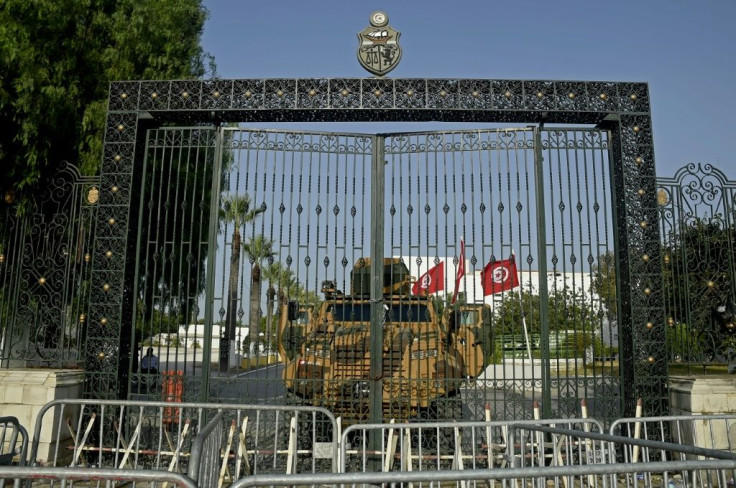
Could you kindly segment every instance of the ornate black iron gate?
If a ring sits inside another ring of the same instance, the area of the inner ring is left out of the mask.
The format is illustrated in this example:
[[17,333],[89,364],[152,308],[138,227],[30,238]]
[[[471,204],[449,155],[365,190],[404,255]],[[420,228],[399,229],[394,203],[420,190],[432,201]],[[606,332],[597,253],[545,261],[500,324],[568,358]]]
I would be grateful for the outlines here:
[[[58,171],[45,185],[42,191],[30,198],[22,198],[10,190],[5,196],[5,219],[0,230],[0,366],[5,367],[25,367],[80,368],[86,363],[87,337],[87,316],[92,252],[100,185],[99,178],[81,176],[74,166],[63,161]],[[114,352],[114,344],[104,348],[94,347],[98,356]],[[21,199],[25,205],[18,206]]]
[[[485,405],[490,402],[497,418],[531,417],[535,400],[554,416],[576,416],[581,399],[588,399],[596,416],[613,418],[620,415],[618,368],[615,361],[618,338],[592,280],[598,259],[613,251],[609,132],[597,129],[493,129],[376,135],[229,129],[174,128],[148,130],[140,196],[133,335],[139,359],[152,346],[162,370],[182,372],[185,395],[191,399],[234,402],[282,402],[294,392],[295,371],[285,373],[278,332],[280,306],[287,299],[300,302],[304,321],[315,322],[299,331],[304,334],[319,326],[321,302],[334,317],[350,303],[352,327],[336,326],[323,350],[293,351],[311,365],[330,357],[334,369],[350,363],[329,380],[337,386],[366,384],[365,398],[352,392],[348,401],[327,386],[323,397],[300,399],[355,413],[373,400],[381,409],[380,390],[390,391],[394,401],[383,407],[388,417],[422,416],[421,392],[422,372],[422,361],[397,361],[412,348],[371,354],[370,344],[378,341],[375,327],[363,339],[345,339],[352,361],[342,359],[341,338],[370,325],[370,308],[403,305],[358,296],[355,267],[379,254],[403,264],[416,279],[430,269],[444,269],[430,292],[437,315],[430,326],[419,316],[403,318],[395,330],[382,323],[378,332],[410,337],[414,347],[431,349],[432,333],[442,335],[448,346],[439,353],[462,356],[463,374],[443,377],[445,394],[435,392],[424,406],[454,417],[483,418]],[[485,267],[513,259],[518,285],[503,293],[491,293],[481,273]],[[132,358],[129,392],[135,397],[159,397],[160,389]],[[355,359],[382,356],[383,381],[372,383],[370,371]],[[448,314],[456,287],[460,333],[453,333]]]
[[734,280],[736,273],[736,183],[728,180],[722,172],[708,164],[689,164],[678,171],[673,178],[658,178],[658,197],[662,243],[662,251],[658,257],[662,265],[664,281],[663,295],[665,304],[667,339],[659,355],[668,357],[673,369],[679,374],[704,373],[710,370],[725,372],[724,365],[728,364],[728,372],[733,372],[736,361],[736,328],[734,324],[736,309],[736,287]]
[[[658,355],[664,342],[665,307],[657,259],[660,248],[650,110],[646,83],[487,80],[321,79],[122,82],[111,86],[93,246],[89,256],[88,309],[84,317],[86,396],[103,398],[150,394],[140,370],[138,348],[174,340],[187,349],[166,358],[176,346],[169,343],[158,360],[183,372],[185,396],[204,398],[228,389],[227,372],[247,343],[248,353],[268,363],[274,322],[270,304],[279,302],[278,289],[294,277],[268,278],[270,261],[284,263],[291,254],[293,270],[303,273],[287,296],[301,293],[306,304],[321,285],[318,269],[338,283],[360,254],[404,257],[413,274],[422,274],[437,260],[447,263],[445,293],[453,289],[460,237],[466,241],[466,270],[459,300],[474,303],[479,297],[470,273],[511,255],[520,270],[519,300],[488,299],[502,334],[502,361],[513,361],[511,356],[562,355],[554,363],[514,375],[513,395],[545,385],[558,385],[541,389],[544,414],[570,412],[583,383],[598,394],[621,385],[619,407],[631,414],[640,395],[648,413],[666,413],[667,359]],[[389,136],[355,136],[334,142],[312,134],[312,145],[284,151],[292,141],[263,137],[260,152],[238,149],[236,141],[247,132],[215,130],[223,122],[358,121],[368,120],[571,124],[596,130],[489,131]],[[309,155],[338,162],[327,170],[336,189],[322,185],[323,172],[303,176],[295,188],[308,188],[312,198],[298,210],[268,201],[280,191],[296,198],[291,180],[257,158],[269,152],[283,158],[280,168],[286,167],[288,156]],[[524,288],[532,271],[590,274],[603,285],[614,274],[617,293],[596,292],[602,307],[577,306],[594,299],[583,277],[553,303],[556,281],[538,279],[540,301]],[[598,343],[568,344],[570,337],[589,337],[562,329],[570,319],[600,339],[618,334],[619,351]],[[253,260],[227,252],[260,235],[277,243],[271,257],[251,248]],[[220,324],[217,366],[208,373],[197,368],[212,350],[212,337],[201,328]],[[264,297],[259,308],[244,301],[254,277],[263,277]],[[241,327],[263,310],[262,326],[245,342]],[[219,220],[221,214],[241,214],[248,222],[239,236],[233,232],[233,216]],[[160,128],[174,120],[205,126],[178,130]],[[368,163],[370,153],[370,178],[359,179],[349,171]],[[226,199],[247,194],[251,198],[247,212],[232,212],[246,202]],[[371,144],[371,148],[343,150],[344,145]],[[547,163],[518,169],[522,160]],[[618,353],[620,381],[611,373]],[[14,291],[3,284],[4,297],[15,297]],[[363,207],[348,201],[364,194]],[[335,257],[344,244],[346,262]],[[297,248],[279,248],[285,238]],[[484,175],[469,162],[489,168]],[[502,312],[512,318],[506,323],[497,318]],[[514,137],[516,148],[503,146]],[[360,246],[346,249],[353,238]],[[604,185],[609,164],[610,186]],[[610,196],[608,209],[601,195]],[[167,385],[182,383],[168,377]],[[345,173],[331,172],[342,165]]]

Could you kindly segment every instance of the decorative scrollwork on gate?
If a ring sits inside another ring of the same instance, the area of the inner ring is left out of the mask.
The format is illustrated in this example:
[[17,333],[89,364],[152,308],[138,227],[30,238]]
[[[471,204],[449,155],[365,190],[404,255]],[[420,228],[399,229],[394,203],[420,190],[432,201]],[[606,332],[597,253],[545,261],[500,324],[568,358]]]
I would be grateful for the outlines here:
[[50,179],[37,198],[8,207],[2,252],[3,256],[0,272],[0,308],[3,318],[1,358],[5,364],[76,365],[82,361],[86,325],[90,267],[94,226],[94,214],[99,197],[99,178],[82,177],[74,166],[64,162],[56,175]]
[[680,168],[672,179],[659,179],[658,201],[662,233],[662,259],[667,329],[667,343],[669,362],[689,364],[736,363],[736,343],[733,313],[736,287],[733,281],[736,271],[736,245],[735,210],[736,182],[729,181],[721,171],[706,163],[692,163]]

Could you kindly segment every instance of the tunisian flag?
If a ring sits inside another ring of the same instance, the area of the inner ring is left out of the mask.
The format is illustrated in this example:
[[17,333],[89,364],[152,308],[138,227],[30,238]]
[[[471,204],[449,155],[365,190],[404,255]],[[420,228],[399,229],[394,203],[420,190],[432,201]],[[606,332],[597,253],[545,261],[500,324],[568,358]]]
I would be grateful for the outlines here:
[[485,296],[509,290],[519,286],[518,274],[514,258],[492,262],[486,265],[481,273],[481,279],[484,295]]
[[453,304],[456,302],[462,277],[465,275],[465,248],[464,241],[461,237],[460,244],[460,255],[456,274],[455,287],[451,304]]
[[428,295],[440,291],[444,289],[444,261],[425,272],[415,283],[412,288],[412,294],[417,295]]

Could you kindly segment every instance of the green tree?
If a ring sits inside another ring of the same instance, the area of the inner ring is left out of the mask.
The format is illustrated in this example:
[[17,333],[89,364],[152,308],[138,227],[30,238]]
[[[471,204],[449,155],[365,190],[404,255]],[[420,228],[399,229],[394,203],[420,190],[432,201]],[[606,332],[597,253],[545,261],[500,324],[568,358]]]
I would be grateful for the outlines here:
[[615,255],[613,251],[607,251],[597,257],[597,262],[593,265],[591,287],[591,292],[596,294],[600,300],[601,309],[605,314],[610,323],[617,319],[617,299],[616,286],[617,286],[615,266]]
[[[266,210],[262,207],[253,207],[250,195],[226,197],[222,199],[222,207],[220,211],[220,223],[232,223],[231,250],[225,325],[220,344],[220,371],[225,372],[229,369],[229,355],[235,340],[235,330],[237,318],[238,287],[240,268],[240,258],[243,245],[241,231],[246,224],[253,221]],[[251,334],[251,344],[255,343]]]
[[[665,308],[669,327],[668,341],[674,360],[694,361],[727,360],[733,331],[723,330],[714,318],[714,314],[719,307],[736,298],[736,228],[728,226],[722,216],[716,215],[711,218],[694,218],[684,223],[669,235],[664,236],[666,241],[662,251]],[[680,345],[671,344],[674,336],[684,343]]]
[[43,176],[53,174],[61,160],[75,162],[85,174],[96,174],[100,161],[108,90],[110,81],[132,79],[186,79],[203,77],[210,58],[201,49],[201,36],[207,13],[200,0],[84,0],[69,2],[54,0],[5,0],[0,10],[0,117],[5,128],[0,134],[0,158],[3,162],[4,186],[24,191],[39,182]]
[[511,291],[503,297],[503,300],[494,308],[493,319],[494,328],[497,335],[508,335],[523,334],[523,320],[525,320],[528,328],[528,333],[540,333],[540,327],[539,313],[540,307],[540,296],[524,291]]
[[267,301],[266,302],[267,315],[266,320],[266,336],[268,343],[269,349],[275,348],[273,320],[276,296],[285,297],[284,290],[288,289],[296,281],[291,270],[282,266],[279,262],[273,262],[263,268],[262,275],[269,285],[266,294]]
[[[584,350],[593,344],[596,329],[597,318],[590,304],[586,302],[585,296],[575,292],[566,287],[555,291],[551,290],[548,300],[549,329],[557,344],[563,345],[566,350],[561,349],[556,353],[564,355],[571,354],[584,358]],[[493,324],[497,335],[513,335],[518,339],[524,336],[524,323],[528,334],[539,334],[541,330],[540,308],[541,302],[540,296],[526,291],[512,291],[505,295],[502,301],[495,307],[493,315]],[[573,331],[571,338],[566,331]]]
[[257,344],[259,331],[258,326],[261,314],[260,304],[262,293],[262,283],[261,268],[264,260],[273,258],[274,254],[273,249],[274,241],[262,235],[256,235],[249,240],[244,246],[245,251],[249,258],[252,264],[250,298],[249,333],[251,346]]

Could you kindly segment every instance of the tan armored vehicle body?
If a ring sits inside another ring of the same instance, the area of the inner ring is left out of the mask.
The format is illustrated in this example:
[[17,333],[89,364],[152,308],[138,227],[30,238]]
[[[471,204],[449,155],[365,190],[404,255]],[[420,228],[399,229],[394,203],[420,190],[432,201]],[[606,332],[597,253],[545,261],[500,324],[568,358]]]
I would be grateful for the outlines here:
[[[443,320],[437,313],[434,301],[427,296],[410,296],[410,279],[407,267],[399,260],[386,258],[384,262],[384,294],[382,304],[383,343],[382,349],[383,418],[401,420],[437,417],[437,401],[454,396],[467,378],[478,374],[484,364],[483,351],[476,337],[477,332],[462,324],[456,324],[449,330],[450,320]],[[351,294],[342,294],[330,281],[323,284],[325,299],[311,314],[308,333],[300,347],[288,338],[294,336],[293,327],[299,327],[299,306],[293,302],[281,308],[279,350],[285,363],[284,378],[287,390],[304,403],[327,408],[348,423],[367,420],[371,383],[371,303],[369,291],[370,258],[360,258],[351,272]]]

